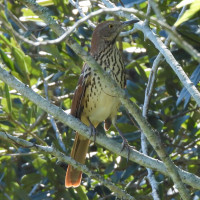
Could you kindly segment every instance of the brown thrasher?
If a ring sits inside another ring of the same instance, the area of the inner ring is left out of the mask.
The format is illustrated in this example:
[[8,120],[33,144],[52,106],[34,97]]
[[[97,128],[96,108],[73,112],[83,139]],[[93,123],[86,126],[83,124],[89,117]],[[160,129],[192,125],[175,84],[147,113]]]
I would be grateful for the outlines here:
[[[75,117],[80,119],[84,124],[91,127],[91,133],[95,135],[95,129],[99,123],[105,121],[104,127],[106,131],[109,129],[112,123],[119,132],[123,140],[123,146],[128,144],[126,140],[122,134],[119,130],[115,123],[118,109],[120,105],[120,101],[118,97],[113,95],[107,86],[93,70],[91,67],[86,64],[84,64],[74,95],[72,102],[71,113]],[[119,51],[116,46],[116,39],[119,34],[125,26],[133,24],[139,21],[137,20],[132,20],[127,22],[111,21],[107,21],[100,24],[96,27],[94,31],[92,36],[91,49],[90,53],[95,59],[100,66],[106,71],[110,73],[111,78],[115,80],[121,88],[124,88],[126,83],[125,77],[124,66],[122,58]],[[75,140],[72,149],[71,153],[71,157],[77,161],[83,164],[85,163],[86,155],[88,151],[90,140],[82,136],[78,133],[76,133]],[[68,187],[78,187],[80,184],[82,176],[82,172],[69,165],[67,171],[65,181],[65,185],[68,189]]]

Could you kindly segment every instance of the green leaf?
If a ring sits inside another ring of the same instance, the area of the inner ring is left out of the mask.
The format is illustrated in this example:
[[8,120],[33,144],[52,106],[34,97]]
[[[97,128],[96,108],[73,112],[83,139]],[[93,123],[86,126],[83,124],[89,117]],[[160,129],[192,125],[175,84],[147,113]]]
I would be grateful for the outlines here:
[[0,123],[0,127],[4,130],[9,130],[11,128],[15,128],[15,127],[12,123],[7,120],[5,121],[6,120],[1,120]]
[[[35,14],[33,11],[27,8],[22,8],[21,10],[23,14],[23,17],[21,17],[22,22],[23,21],[30,21],[43,22],[43,20],[41,19],[36,15]],[[42,6],[50,6],[54,5],[54,2],[51,0],[38,0],[37,3]]]
[[41,175],[36,173],[30,173],[32,174],[27,174],[22,177],[21,179],[21,183],[25,185],[26,187],[30,187],[30,188],[37,183],[40,182],[41,178]]
[[48,52],[48,54],[52,54],[53,58],[57,59],[59,63],[63,63],[62,64],[64,63],[62,56],[61,56],[59,51],[58,50],[57,46],[53,45],[49,45]]
[[5,52],[0,49],[0,54],[2,59],[9,69],[13,71],[16,70],[14,68],[14,64],[12,60],[5,54]]
[[21,21],[30,21],[43,22],[43,20],[42,20],[36,15],[35,15],[33,11],[27,8],[22,8],[21,10],[23,14],[23,17],[20,18]]
[[22,71],[22,72],[27,73],[29,73],[27,65],[26,61],[27,62],[26,58],[27,60],[27,56],[18,48],[13,47],[13,49],[12,49],[15,60]]
[[54,5],[54,4],[53,0],[37,0],[37,3],[42,6],[49,6]]
[[7,102],[7,106],[10,113],[12,112],[12,104],[9,91],[9,88],[7,84],[6,83],[4,88]]
[[185,6],[194,2],[194,0],[184,0],[182,1],[175,7],[180,8],[184,6]]
[[135,67],[137,72],[138,72],[138,75],[139,73],[141,77],[147,82],[148,79],[146,74],[144,70],[144,67],[143,67],[137,63],[136,63]]
[[46,160],[43,159],[39,157],[37,158],[33,161],[33,163],[34,167],[39,170],[42,174],[42,175],[47,176],[47,172],[46,168],[47,168]]
[[174,120],[173,124],[175,133],[179,131],[181,126],[190,116],[189,115],[185,115],[185,116],[180,117]]
[[16,67],[18,70],[17,70],[22,77],[26,79],[24,80],[28,85],[29,83],[29,76],[30,72],[29,71],[31,67],[31,58],[29,56],[25,55],[23,51],[21,49],[13,47],[12,50],[13,55],[15,59],[15,63]]
[[174,26],[176,26],[176,27],[183,23],[183,22],[187,21],[193,17],[193,15],[195,15],[200,9],[200,1],[198,0],[194,0],[191,4],[189,10],[186,11],[182,16],[175,24]]
[[83,191],[83,187],[81,186],[82,187],[77,187],[76,190],[78,192],[78,196],[79,196],[81,200],[88,200],[88,198],[86,194],[86,191]]
[[24,199],[28,200],[31,199],[27,196],[29,195],[25,193],[25,192],[17,182],[12,182],[11,185],[12,190],[14,195],[14,199],[19,200],[20,199]]

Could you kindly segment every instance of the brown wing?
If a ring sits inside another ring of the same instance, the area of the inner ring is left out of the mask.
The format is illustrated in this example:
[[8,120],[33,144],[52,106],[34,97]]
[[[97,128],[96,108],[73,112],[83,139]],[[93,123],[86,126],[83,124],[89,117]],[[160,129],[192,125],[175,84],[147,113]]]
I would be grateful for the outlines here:
[[87,64],[84,64],[81,74],[78,81],[78,84],[75,91],[72,101],[71,111],[71,115],[73,115],[75,117],[80,119],[81,115],[82,107],[82,101],[85,94],[86,84],[87,80],[86,79],[85,73],[87,66],[88,68]]

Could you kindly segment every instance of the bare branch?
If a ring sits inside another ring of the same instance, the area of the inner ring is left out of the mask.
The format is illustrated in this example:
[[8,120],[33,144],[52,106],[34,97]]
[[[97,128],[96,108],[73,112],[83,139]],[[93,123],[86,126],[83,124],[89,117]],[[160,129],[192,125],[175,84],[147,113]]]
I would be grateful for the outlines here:
[[[162,42],[150,29],[144,25],[145,24],[141,22],[134,25],[139,30],[140,30],[144,33],[145,37],[149,38],[154,44],[157,49],[162,53],[168,63],[176,73],[182,83],[189,92],[191,95],[195,100],[200,107],[200,94],[199,92],[182,69],[180,65],[174,58],[172,54]],[[29,6],[36,14],[40,16],[40,18],[44,20],[58,35],[63,35],[64,31],[53,19],[48,12],[48,9],[40,6],[34,1],[28,0],[23,0],[23,2]],[[67,38],[67,40],[66,41],[71,48],[86,62],[92,67],[93,67],[97,66],[96,61],[89,55],[71,38]],[[135,18],[133,16],[126,13],[123,13],[121,10],[134,13],[135,9],[113,8],[112,13],[114,9],[119,16],[128,17],[126,18],[131,19]],[[107,2],[107,6],[112,8],[114,4],[110,3],[108,2],[110,1],[102,0],[106,2]],[[98,70],[100,70],[103,74],[103,70],[102,70],[99,65]],[[200,62],[200,57],[197,52],[198,61],[199,60]],[[105,12],[103,10],[99,10],[99,12]],[[140,13],[140,10],[135,12]],[[154,22],[158,21],[156,18]],[[183,43],[183,40],[181,40],[181,43]],[[171,30],[168,26],[167,24],[167,27]],[[102,76],[103,78],[104,80],[104,76]]]
[[[70,127],[78,132],[86,138],[90,138],[90,128],[86,126],[77,119],[63,111],[62,109],[52,104],[44,98],[36,93],[31,89],[17,79],[8,72],[1,67],[0,68],[0,79],[7,83],[11,87],[15,88],[18,91],[25,97],[29,99],[38,106],[56,118],[64,124]],[[129,159],[134,162],[157,171],[169,177],[169,174],[166,168],[162,162],[158,160],[145,155],[133,149],[130,152]],[[96,136],[96,143],[106,148],[116,154],[125,158],[127,158],[127,152],[121,150],[121,145],[113,140],[107,137],[103,133]],[[200,177],[176,167],[181,177],[183,182],[192,186],[193,188],[200,189]],[[26,146],[31,147],[33,143],[26,142]]]
[[[158,189],[159,184],[156,180],[152,170],[149,168],[147,168],[148,176],[147,176],[149,181],[151,185],[152,191],[152,196],[154,200],[160,200]],[[141,142],[142,152],[146,155],[148,155],[148,142],[145,135],[143,134],[145,133],[141,133]],[[146,15],[149,17],[151,12],[151,6],[148,0],[148,4],[147,11]],[[146,18],[144,22],[145,26],[149,26],[149,20],[147,19]],[[145,104],[144,104],[142,112],[143,116],[147,119],[147,115],[145,115],[144,110],[144,108]],[[145,100],[147,96],[146,97],[146,92],[145,95]]]
[[[200,94],[196,87],[194,85],[190,80],[186,74],[183,70],[178,62],[177,62],[172,54],[158,37],[153,33],[149,27],[145,26],[145,24],[141,22],[135,24],[135,28],[143,32],[145,37],[149,39],[155,46],[165,58],[167,63],[168,63],[177,75],[182,83],[195,100],[197,103],[199,107],[200,105]],[[118,11],[116,14],[122,17],[126,17],[128,19],[132,19],[135,17],[132,15],[128,14],[121,11]],[[115,8],[115,5],[108,0],[102,0],[107,7],[111,8]],[[196,51],[195,56],[196,54],[195,58],[197,58],[200,63],[200,53],[197,53]],[[184,49],[188,52],[187,46],[186,45]],[[181,40],[182,44],[184,41],[182,38]]]
[[[200,62],[200,53],[196,50],[189,44],[185,41],[182,38],[176,31],[172,31],[171,27],[169,25],[162,21],[153,17],[146,16],[145,13],[142,12],[132,8],[122,8],[117,7],[113,8],[108,8],[100,9],[89,14],[75,23],[75,24],[64,33],[58,38],[53,40],[39,41],[34,42],[26,38],[25,38],[16,32],[17,31],[12,30],[15,35],[15,36],[19,38],[25,42],[34,46],[45,45],[52,44],[56,44],[61,42],[65,40],[72,33],[73,33],[76,28],[89,19],[97,15],[104,14],[102,13],[107,13],[118,14],[122,12],[132,13],[139,17],[143,19],[147,19],[158,25],[162,26],[168,33],[173,41],[177,43],[180,46],[192,56]],[[144,23],[139,23],[144,26],[146,24]],[[126,33],[122,33],[123,36],[128,34]],[[6,25],[7,28],[10,29],[10,27]],[[131,32],[135,31],[135,29],[134,28]],[[22,0],[26,2],[29,0]],[[137,24],[136,27],[137,29]]]
[[[143,110],[142,112],[144,117],[147,119],[148,108],[153,90],[153,88],[156,78],[157,70],[159,66],[159,65],[163,59],[163,57],[161,53],[160,52],[154,61],[151,72],[149,78],[147,86],[145,92],[145,97],[144,101]],[[147,168],[148,172],[148,178],[152,186],[152,194],[155,200],[156,199],[160,199],[157,192],[158,190],[158,184],[154,177],[153,173],[151,169]],[[148,142],[143,132],[141,135],[141,140],[142,152],[147,155],[148,155]],[[165,42],[165,44],[167,47],[170,41],[170,38],[168,37]],[[185,8],[183,8],[177,20],[179,19],[184,12],[185,10]],[[148,8],[150,7],[150,0],[149,1]]]
[[[77,3],[73,0],[69,0],[69,1],[73,6],[77,8],[79,12],[82,17],[86,17],[86,16],[83,11],[81,7],[80,7],[78,3]],[[91,26],[93,28],[95,28],[96,27],[94,23],[90,20],[87,20],[87,21],[90,27]]]
[[38,145],[19,138],[6,133],[0,132],[0,138],[8,142],[14,142],[20,145],[24,146],[28,148],[33,148],[43,153],[47,153],[52,155],[56,157],[59,160],[63,162],[69,163],[71,165],[87,174],[88,176],[97,180],[108,187],[110,190],[114,192],[116,196],[122,199],[122,198],[128,200],[135,200],[135,198],[130,195],[126,192],[112,183],[112,182],[107,179],[105,179],[101,176],[90,170],[84,165],[79,163],[73,159],[71,157],[67,156],[55,148],[54,147]]
[[[61,148],[64,152],[68,152],[66,150],[66,148],[62,140],[62,138],[57,126],[55,121],[52,115],[49,114],[50,121],[53,128],[54,129],[57,140]],[[43,75],[43,79],[45,95],[47,100],[49,100],[48,97],[48,85],[46,80],[44,79],[47,77],[46,70],[44,66],[41,66]]]
[[[181,197],[185,200],[191,199],[191,198],[184,184],[183,184],[181,179],[174,164],[170,158],[167,154],[161,143],[160,139],[154,131],[149,131],[150,127],[146,122],[146,121],[142,116],[136,115],[140,112],[138,108],[133,104],[132,107],[136,107],[132,110],[130,105],[129,109],[127,104],[127,107],[130,111],[132,115],[133,115],[140,126],[142,130],[146,137],[157,153],[164,163],[173,181],[180,193]],[[151,40],[154,44],[165,57],[167,62],[169,63],[173,63],[173,68],[181,80],[183,80],[180,78],[187,78],[190,83],[192,84],[191,82],[182,69],[171,53],[161,41],[157,38],[153,34],[149,27],[148,27],[143,24],[142,25],[142,27],[144,31],[142,32],[146,35],[144,36],[151,38]],[[109,8],[110,7],[116,7],[108,0],[102,0],[105,1]],[[199,102],[200,104],[200,95],[197,99],[197,103]],[[138,23],[134,26],[138,27],[142,24]],[[124,99],[120,98],[120,99],[122,103]],[[189,85],[188,87],[188,91],[190,89]],[[199,94],[198,90],[195,91]],[[174,67],[175,64],[175,69]]]
[[[172,162],[166,154],[159,139],[159,138],[156,137],[156,134],[146,120],[142,118],[141,112],[137,106],[127,99],[127,98],[124,93],[124,91],[119,89],[113,81],[110,84],[108,74],[107,74],[102,70],[100,66],[96,64],[95,60],[90,56],[81,50],[78,45],[74,43],[74,41],[69,38],[67,42],[76,52],[80,54],[83,59],[92,67],[94,67],[95,70],[99,72],[99,76],[109,85],[114,94],[118,95],[121,101],[125,106],[125,107],[129,109],[131,113],[135,118],[143,131],[146,135],[148,139],[161,158],[165,163],[167,167],[168,172],[170,172],[170,174],[173,174],[172,178],[176,183],[179,178],[177,174],[176,169]],[[161,41],[154,36],[150,29],[140,26],[143,24],[139,23],[138,22],[138,27],[142,29],[145,34],[149,37],[151,36],[151,40],[155,42],[156,47],[160,50],[170,64],[173,63],[173,66],[177,72],[178,76],[184,79],[185,80],[180,79],[185,83],[185,81],[188,85],[187,79],[189,82],[189,80],[187,76],[180,73],[181,69],[181,68],[171,54],[169,50],[167,51]],[[200,106],[200,100],[198,90],[194,90],[196,89],[193,85],[191,91],[197,92],[193,95],[195,99]],[[42,12],[40,16],[42,16],[45,20],[46,16],[46,10]],[[47,22],[52,22],[53,23],[51,19],[47,19],[46,23]],[[53,28],[57,27],[57,25],[54,26],[50,26]],[[58,32],[62,29],[57,29],[56,32]],[[30,1],[34,4],[35,6],[35,2]],[[39,12],[37,11],[34,9],[35,12]],[[6,81],[5,78],[4,81]],[[52,25],[51,23],[49,24]],[[189,89],[189,84],[188,87]]]

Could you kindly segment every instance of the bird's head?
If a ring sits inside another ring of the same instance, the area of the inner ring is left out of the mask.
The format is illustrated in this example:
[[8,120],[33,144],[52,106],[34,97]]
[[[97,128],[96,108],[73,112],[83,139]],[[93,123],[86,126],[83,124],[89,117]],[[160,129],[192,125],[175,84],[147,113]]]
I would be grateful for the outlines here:
[[129,25],[131,25],[138,22],[140,20],[132,20],[123,22],[117,21],[106,21],[97,25],[97,26],[94,31],[92,37],[91,52],[93,53],[97,53],[107,47],[108,45],[116,43],[115,42],[117,37],[124,28],[125,27]]

